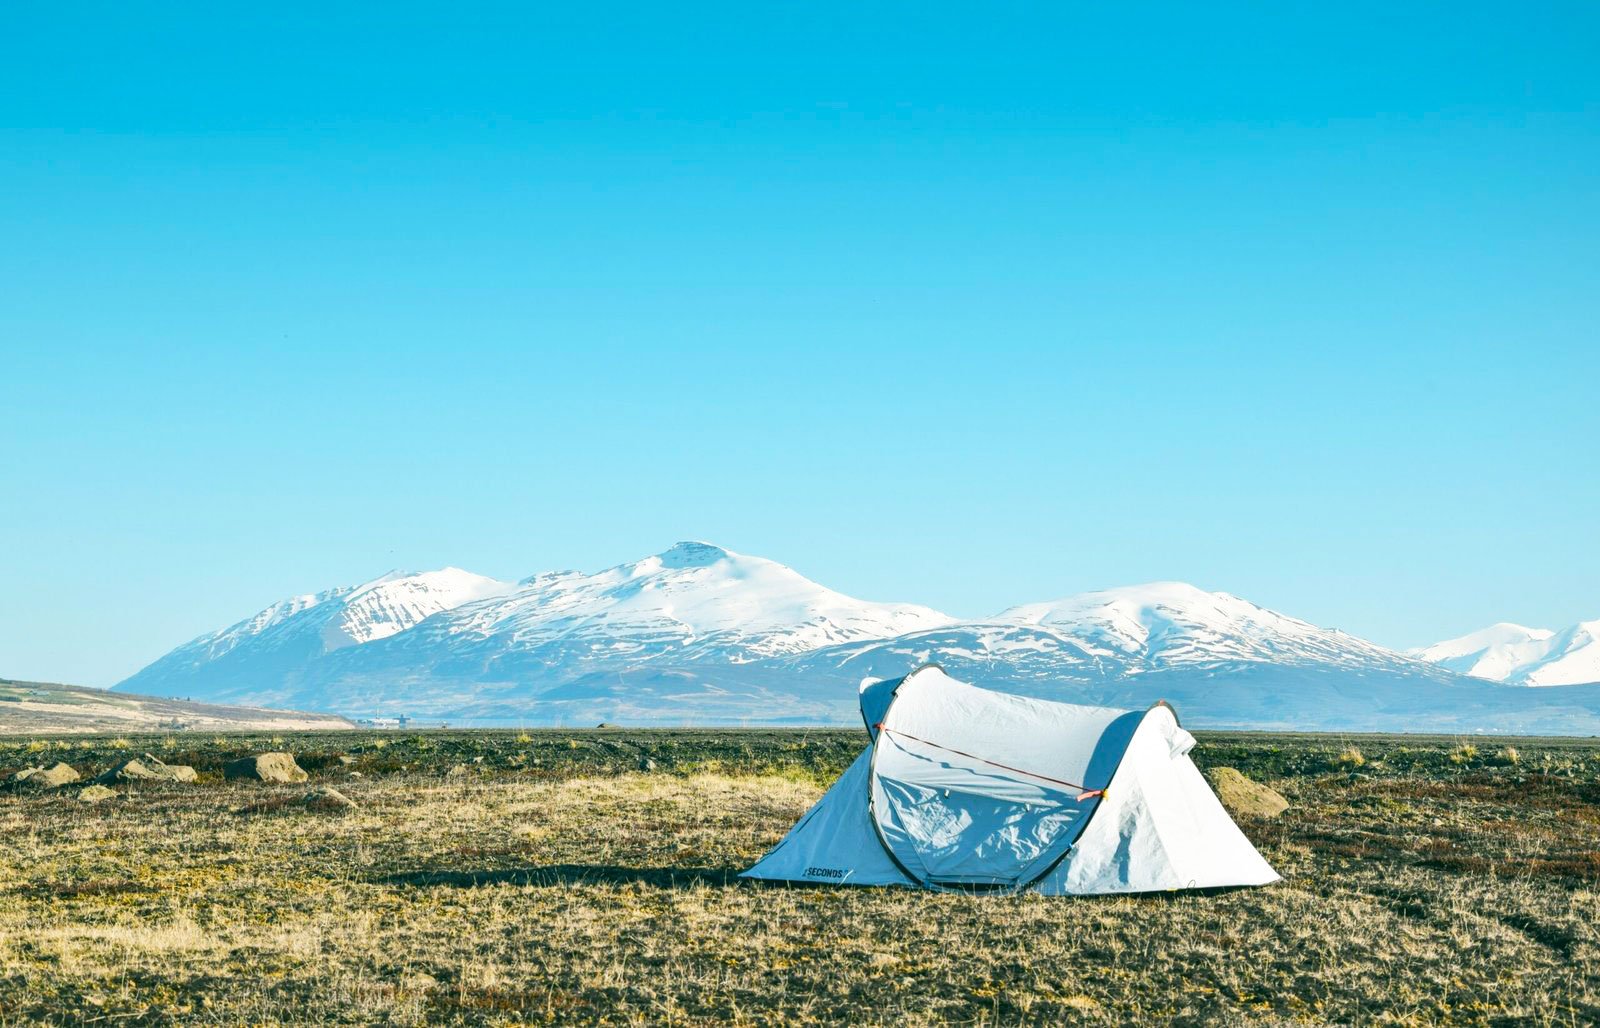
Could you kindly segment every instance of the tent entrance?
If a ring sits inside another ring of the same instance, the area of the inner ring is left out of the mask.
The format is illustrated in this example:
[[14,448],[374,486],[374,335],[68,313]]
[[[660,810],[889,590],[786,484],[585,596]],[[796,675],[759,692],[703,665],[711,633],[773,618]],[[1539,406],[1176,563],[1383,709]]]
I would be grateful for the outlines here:
[[1073,844],[1099,797],[1076,784],[1021,769],[898,732],[884,724],[877,738],[870,781],[872,815],[882,844],[908,875],[925,884],[961,888],[1022,888],[1048,871]]

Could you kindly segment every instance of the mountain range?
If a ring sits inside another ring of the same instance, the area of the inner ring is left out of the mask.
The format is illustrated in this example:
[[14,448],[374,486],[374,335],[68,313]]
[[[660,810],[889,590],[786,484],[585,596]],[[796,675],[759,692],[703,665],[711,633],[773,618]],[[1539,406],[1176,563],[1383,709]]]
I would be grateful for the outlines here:
[[[183,645],[114,687],[119,690],[362,715],[389,713],[460,720],[578,724],[600,720],[648,724],[838,724],[854,720],[856,687],[862,679],[895,676],[931,659],[965,680],[1047,698],[1132,707],[1167,698],[1191,725],[1287,729],[1485,731],[1600,733],[1600,685],[1560,684],[1534,690],[1502,683],[1553,683],[1555,671],[1510,672],[1491,683],[1484,672],[1532,666],[1527,646],[1550,644],[1571,632],[1522,641],[1504,626],[1420,651],[1401,653],[1240,600],[1177,582],[1151,583],[1010,608],[986,619],[963,620],[914,604],[866,602],[837,593],[776,562],[690,541],[652,556],[594,573],[548,572],[511,584],[452,568],[417,574],[394,572],[364,584],[286,599],[252,617]],[[1545,666],[1569,675],[1579,664],[1555,653],[1596,653],[1576,636],[1542,651]]]
[[1558,631],[1526,627],[1509,623],[1500,623],[1464,636],[1412,651],[1413,655],[1467,675],[1521,686],[1554,686],[1600,682],[1600,620],[1579,623]]

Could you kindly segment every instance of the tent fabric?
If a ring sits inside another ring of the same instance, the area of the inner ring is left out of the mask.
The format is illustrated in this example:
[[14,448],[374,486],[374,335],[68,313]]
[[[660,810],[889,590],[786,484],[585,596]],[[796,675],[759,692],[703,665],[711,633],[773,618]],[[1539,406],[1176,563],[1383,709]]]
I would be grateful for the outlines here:
[[899,680],[862,683],[862,712],[872,743],[795,827],[744,876],[761,879],[941,889],[1034,890],[1051,895],[1131,892],[1268,883],[1279,878],[1233,823],[1186,754],[1195,742],[1164,704],[1143,713],[1027,699],[959,683],[931,664]]
[[744,873],[743,877],[853,885],[893,885],[913,887],[918,884],[903,873],[880,843],[871,822],[867,804],[868,775],[872,749],[868,748],[856,759],[822,798],[759,863]]

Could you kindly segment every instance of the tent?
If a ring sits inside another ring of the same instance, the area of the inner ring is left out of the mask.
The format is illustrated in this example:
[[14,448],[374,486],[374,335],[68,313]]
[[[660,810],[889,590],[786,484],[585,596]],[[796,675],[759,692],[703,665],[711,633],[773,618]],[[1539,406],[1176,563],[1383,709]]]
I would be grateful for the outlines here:
[[755,879],[945,890],[1035,891],[1049,895],[1085,895],[1268,884],[1279,877],[1237,828],[1187,754],[1195,742],[1165,702],[1141,712],[1042,701],[982,689],[956,681],[930,663],[898,679],[862,684],[860,702],[871,743],[808,813],[744,876]]

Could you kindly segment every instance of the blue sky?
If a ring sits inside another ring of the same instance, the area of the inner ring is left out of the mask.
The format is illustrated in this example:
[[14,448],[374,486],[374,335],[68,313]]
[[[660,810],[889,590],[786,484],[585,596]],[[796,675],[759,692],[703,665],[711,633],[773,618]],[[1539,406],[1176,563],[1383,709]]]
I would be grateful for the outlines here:
[[1507,620],[1552,626],[1600,616],[1600,459],[1600,17],[1592,6],[1172,5],[503,6],[276,5],[221,16],[214,6],[123,3],[6,9],[0,27],[0,675],[109,685],[172,646],[290,594],[450,563],[500,577],[617,564],[692,537],[775,558],[852,595],[920,601],[963,615],[1139,580],[1184,579],[1399,647]]

